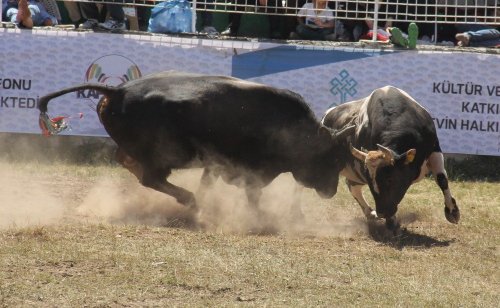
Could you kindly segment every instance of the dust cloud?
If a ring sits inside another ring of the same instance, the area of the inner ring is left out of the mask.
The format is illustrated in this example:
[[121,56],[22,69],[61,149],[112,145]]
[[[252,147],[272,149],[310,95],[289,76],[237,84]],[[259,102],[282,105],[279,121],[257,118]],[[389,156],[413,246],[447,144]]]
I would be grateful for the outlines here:
[[[124,170],[124,176],[100,176],[96,178],[79,176],[73,171],[86,169],[79,162],[94,165],[88,158],[101,155],[100,163],[108,161],[112,148],[107,140],[99,140],[75,138],[43,138],[33,135],[0,135],[0,229],[84,222],[103,222],[115,224],[138,224],[154,226],[180,227],[232,234],[282,234],[304,236],[326,236],[349,235],[359,232],[366,232],[367,227],[363,219],[356,220],[351,217],[359,217],[356,207],[337,207],[337,198],[321,200],[313,190],[304,189],[297,200],[294,194],[296,184],[291,174],[282,174],[263,190],[260,205],[261,212],[252,211],[247,205],[247,199],[243,189],[226,184],[220,177],[213,187],[202,196],[198,192],[202,169],[175,171],[169,178],[170,182],[195,193],[199,208],[197,212],[186,208],[171,197],[140,185],[135,177]],[[305,215],[300,215],[299,207]]]
[[[0,133],[0,229],[35,226],[42,226],[64,222],[68,222],[68,218],[71,214],[82,193],[82,186],[89,185],[68,174],[68,166],[79,162],[92,163],[87,157],[109,161],[111,149],[109,138],[101,138],[62,136],[55,138],[48,138],[35,134],[20,134]],[[69,164],[62,168],[63,161]]]
[[313,190],[303,189],[300,200],[295,200],[294,190],[297,185],[290,174],[283,174],[264,189],[260,204],[260,212],[253,211],[248,206],[244,190],[227,184],[220,179],[201,197],[197,192],[202,172],[200,169],[178,171],[168,178],[170,182],[194,192],[197,198],[199,211],[193,211],[178,203],[172,197],[142,186],[132,174],[121,177],[101,177],[96,181],[91,179],[79,178],[64,171],[64,167],[55,167],[54,171],[48,167],[38,168],[37,164],[12,164],[0,161],[0,229],[78,222],[103,222],[115,224],[130,224],[187,228],[227,234],[282,234],[302,236],[349,236],[360,231],[365,233],[366,225],[363,220],[352,220],[352,212],[358,208],[350,208],[351,214],[335,208],[335,199],[320,199]]
[[[199,193],[196,195],[199,208],[197,212],[186,208],[171,197],[140,185],[135,178],[117,180],[103,179],[94,186],[77,209],[78,214],[87,219],[99,219],[112,223],[139,224],[193,228],[214,232],[234,234],[283,234],[307,236],[326,236],[343,235],[348,236],[361,231],[366,231],[366,225],[363,221],[343,218],[345,213],[333,210],[334,206],[332,199],[323,201],[308,189],[301,194],[306,201],[294,200],[295,181],[290,174],[283,174],[264,189],[260,204],[261,211],[257,213],[247,206],[247,199],[243,189],[224,183],[220,178],[213,187],[201,197]],[[170,182],[196,193],[203,170],[186,170],[175,173],[169,178]],[[293,208],[301,203],[303,216]]]
[[48,191],[42,181],[32,176],[30,170],[19,171],[6,164],[0,163],[0,229],[41,225],[46,225],[59,222],[63,217],[65,210],[64,202],[58,198],[57,194]]

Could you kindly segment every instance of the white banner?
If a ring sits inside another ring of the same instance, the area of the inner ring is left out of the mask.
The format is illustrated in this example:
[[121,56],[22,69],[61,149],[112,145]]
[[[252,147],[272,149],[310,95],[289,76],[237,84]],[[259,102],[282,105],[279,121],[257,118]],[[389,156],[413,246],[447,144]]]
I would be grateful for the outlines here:
[[[369,95],[373,89],[387,85],[393,85],[406,91],[428,110],[434,118],[444,153],[500,155],[500,55],[495,54],[442,51],[407,51],[316,46],[286,45],[265,43],[143,35],[128,35],[41,30],[25,31],[14,29],[0,29],[0,126],[0,132],[39,133],[37,102],[38,97],[66,87],[89,82],[98,82],[114,85],[155,72],[166,70],[176,70],[215,75],[228,75],[289,89],[301,94],[320,118],[329,107]],[[94,112],[99,96],[94,91],[79,91],[53,100],[49,105],[49,115],[75,116],[68,122],[72,126],[62,134],[101,136],[107,135]],[[80,112],[84,118],[77,119]]]

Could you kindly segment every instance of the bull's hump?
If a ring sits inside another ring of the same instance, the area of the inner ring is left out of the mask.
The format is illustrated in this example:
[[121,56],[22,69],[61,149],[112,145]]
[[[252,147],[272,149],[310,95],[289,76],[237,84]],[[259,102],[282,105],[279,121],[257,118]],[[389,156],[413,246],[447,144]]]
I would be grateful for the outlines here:
[[382,97],[386,100],[391,99],[397,100],[404,99],[405,102],[420,112],[424,112],[427,113],[428,111],[411,96],[407,92],[403,90],[393,86],[388,85],[381,88],[374,90],[370,96],[370,97],[374,96]]

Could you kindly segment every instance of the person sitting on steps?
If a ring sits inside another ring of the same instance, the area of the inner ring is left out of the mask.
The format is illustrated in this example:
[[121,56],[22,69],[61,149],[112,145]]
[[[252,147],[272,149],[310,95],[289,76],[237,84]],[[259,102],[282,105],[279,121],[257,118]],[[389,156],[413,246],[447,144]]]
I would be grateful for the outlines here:
[[334,18],[334,11],[327,7],[328,0],[313,0],[313,2],[304,4],[298,14],[297,20],[298,24],[295,32],[290,33],[290,39],[322,40],[336,40],[339,38],[344,36],[345,29],[342,23]]
[[125,14],[122,5],[116,4],[105,4],[105,7],[110,16],[110,18],[104,22],[100,23],[100,14],[98,6],[94,3],[90,3],[82,2],[80,5],[81,10],[86,19],[86,21],[79,25],[79,29],[88,30],[92,30],[98,28],[109,31],[119,31],[126,30],[125,19]]
[[30,1],[26,0],[2,0],[2,8],[3,6],[2,14],[4,18],[20,27],[31,29],[35,26],[53,26],[58,24],[57,18],[49,14],[41,2],[34,0]]
[[[271,12],[273,8],[279,12],[277,5],[277,0],[235,0],[236,7],[235,5],[234,11],[243,12],[250,6],[256,6],[257,4],[267,11]],[[239,33],[239,30],[243,13],[229,13],[229,23],[227,29],[221,32],[222,35],[229,36],[237,37]],[[282,16],[272,14],[268,15],[269,21],[269,36],[273,38],[278,38],[280,19]]]
[[388,27],[387,32],[391,34],[390,39],[391,43],[397,46],[403,47],[411,49],[415,49],[416,47],[419,31],[418,26],[413,22],[408,25],[408,34],[404,33],[397,27]]
[[[457,41],[457,46],[464,47],[500,47],[500,27],[495,27],[494,25],[482,24],[457,24],[455,26],[458,33],[454,36]],[[489,12],[488,16],[492,16],[495,22],[500,23],[500,8]]]

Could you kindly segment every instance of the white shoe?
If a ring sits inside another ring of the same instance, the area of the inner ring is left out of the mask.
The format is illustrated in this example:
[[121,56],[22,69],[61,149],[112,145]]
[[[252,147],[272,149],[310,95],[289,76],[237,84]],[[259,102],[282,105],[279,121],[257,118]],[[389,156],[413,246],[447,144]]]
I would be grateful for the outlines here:
[[110,31],[126,30],[126,27],[124,22],[120,22],[112,19],[109,19],[103,23],[99,23],[98,26],[100,28]]
[[206,33],[208,35],[217,35],[220,33],[212,26],[207,26],[203,28],[202,33]]
[[299,40],[300,38],[300,36],[295,32],[290,32],[289,37],[289,39],[294,40]]
[[325,35],[324,39],[328,41],[336,41],[338,39],[336,34],[334,33],[330,33],[332,34]]
[[78,29],[89,30],[93,29],[98,25],[98,21],[94,19],[89,19],[79,25]]

